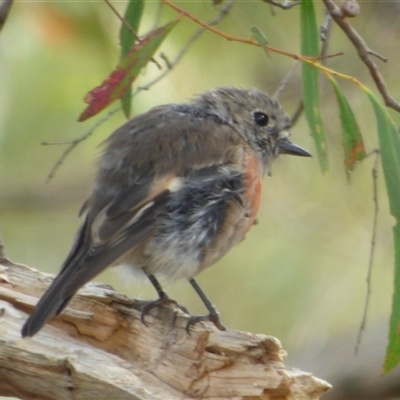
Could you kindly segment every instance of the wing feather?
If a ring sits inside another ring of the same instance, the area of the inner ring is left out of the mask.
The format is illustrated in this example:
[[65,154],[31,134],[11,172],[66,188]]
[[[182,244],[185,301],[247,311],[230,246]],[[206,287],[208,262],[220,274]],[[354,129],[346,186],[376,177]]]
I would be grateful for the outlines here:
[[234,140],[242,140],[239,135],[232,135],[232,127],[217,120],[213,117],[207,117],[182,106],[164,106],[156,108],[129,121],[110,136],[105,142],[106,148],[101,159],[95,186],[92,194],[83,206],[81,212],[86,212],[85,220],[77,236],[75,243],[60,272],[38,303],[34,311],[22,329],[22,336],[33,336],[55,314],[62,311],[79,288],[92,279],[109,265],[115,262],[126,253],[150,237],[154,232],[158,210],[167,202],[171,192],[179,189],[181,177],[189,177],[202,169],[205,177],[215,172],[213,165],[235,164],[237,154],[230,154],[228,149]]

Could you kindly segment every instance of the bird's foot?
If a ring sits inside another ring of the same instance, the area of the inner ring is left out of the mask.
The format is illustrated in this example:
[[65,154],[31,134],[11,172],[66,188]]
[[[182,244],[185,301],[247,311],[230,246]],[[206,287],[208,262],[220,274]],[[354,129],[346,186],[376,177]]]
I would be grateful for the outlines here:
[[167,296],[164,296],[154,301],[149,301],[144,304],[141,310],[141,316],[140,318],[142,323],[146,326],[147,326],[145,319],[146,316],[152,309],[168,305],[168,306],[172,305],[178,308],[184,312],[186,314],[190,314],[186,308],[178,304],[175,300],[171,299]]
[[208,321],[213,323],[219,330],[224,331],[226,330],[226,327],[222,324],[219,313],[216,310],[215,312],[211,312],[207,315],[193,316],[190,317],[186,325],[186,330],[189,335],[190,333],[190,327],[202,321]]

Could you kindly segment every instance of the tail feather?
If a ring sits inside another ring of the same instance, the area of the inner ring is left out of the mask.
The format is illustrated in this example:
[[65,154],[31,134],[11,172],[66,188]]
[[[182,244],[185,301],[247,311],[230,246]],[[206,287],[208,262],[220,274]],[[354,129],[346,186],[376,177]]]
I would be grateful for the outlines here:
[[[66,305],[65,301],[66,299],[63,293],[63,289],[66,283],[70,279],[63,274],[62,272],[54,281],[39,301],[34,310],[25,323],[21,331],[22,337],[30,337],[36,334],[46,323],[50,318],[56,314],[59,309],[62,310]],[[73,296],[69,296],[67,299],[71,298]]]
[[107,244],[88,251],[84,248],[77,246],[78,250],[73,257],[68,257],[66,262],[59,274],[39,301],[35,309],[24,325],[21,332],[23,337],[35,335],[53,315],[60,314],[62,310],[66,307],[70,300],[77,291],[81,287],[118,259],[124,254],[149,236],[153,230],[153,226],[150,222],[151,218],[144,218],[133,227],[129,227],[125,232],[124,236],[110,247]]

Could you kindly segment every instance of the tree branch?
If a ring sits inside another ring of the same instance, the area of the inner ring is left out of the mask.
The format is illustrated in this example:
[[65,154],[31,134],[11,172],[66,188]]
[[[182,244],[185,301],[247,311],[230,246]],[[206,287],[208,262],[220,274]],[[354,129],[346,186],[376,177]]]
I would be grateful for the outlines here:
[[16,396],[22,399],[65,400],[69,399],[178,400],[205,399],[214,400],[251,398],[255,399],[278,398],[284,400],[316,399],[331,387],[327,383],[307,373],[285,367],[283,363],[286,354],[278,340],[270,336],[234,331],[219,332],[211,323],[200,323],[191,328],[190,336],[185,331],[188,316],[172,306],[155,309],[146,319],[148,326],[144,326],[140,321],[140,301],[130,299],[105,285],[88,284],[76,295],[64,314],[51,320],[39,334],[32,338],[21,339],[20,328],[39,297],[52,280],[52,276],[3,259],[0,268],[0,396]]
[[380,157],[380,153],[378,149],[374,149],[369,155],[375,155],[375,159],[374,164],[372,171],[373,193],[372,197],[374,206],[372,233],[368,266],[367,272],[366,283],[367,288],[364,306],[363,313],[360,325],[357,336],[355,348],[355,354],[356,356],[361,343],[361,339],[366,326],[369,306],[372,290],[372,272],[374,261],[375,252],[376,246],[377,228],[378,220],[379,204],[378,193],[378,168]]
[[[123,108],[120,106],[110,111],[102,118],[92,126],[89,130],[79,137],[70,141],[61,143],[43,142],[42,145],[63,144],[68,144],[68,147],[63,152],[60,157],[54,165],[48,175],[46,182],[48,182],[52,179],[59,168],[67,157],[77,146],[81,142],[87,139],[95,132],[97,128],[110,119],[112,116]],[[163,71],[154,79],[146,84],[137,88],[131,97],[133,98],[142,91],[148,90],[166,76],[176,67],[195,41],[197,41],[206,30],[206,29],[202,27],[195,32],[186,43],[173,61],[169,63],[168,67]],[[223,7],[215,18],[209,22],[210,27],[216,25],[224,18],[228,15],[235,2],[231,0]]]
[[369,49],[363,39],[354,28],[350,25],[340,9],[335,4],[333,0],[323,0],[324,3],[332,18],[343,31],[353,44],[357,51],[360,58],[368,68],[377,88],[381,94],[386,106],[390,107],[399,112],[400,112],[400,103],[395,100],[389,93],[385,82],[381,75],[377,66],[370,57],[370,55],[378,56],[383,61],[386,59]]

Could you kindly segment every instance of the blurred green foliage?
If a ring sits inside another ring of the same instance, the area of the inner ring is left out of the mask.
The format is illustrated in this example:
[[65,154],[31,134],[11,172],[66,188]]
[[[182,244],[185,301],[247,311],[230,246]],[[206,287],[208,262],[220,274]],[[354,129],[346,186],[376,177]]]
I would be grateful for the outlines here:
[[[118,61],[118,38],[119,22],[104,3],[71,2],[16,3],[0,37],[0,230],[7,255],[13,260],[55,274],[68,251],[79,224],[76,214],[92,186],[98,144],[125,120],[121,112],[105,123],[70,155],[50,183],[45,183],[48,173],[66,146],[41,146],[42,141],[57,142],[77,138],[90,128],[94,122],[77,123],[76,119],[84,107],[83,98],[86,92],[100,84]],[[370,249],[373,209],[371,172],[374,159],[367,159],[355,169],[348,184],[344,167],[339,113],[333,90],[323,79],[321,103],[331,157],[330,171],[322,176],[316,159],[281,157],[273,167],[272,177],[265,177],[264,195],[258,224],[250,231],[248,238],[216,265],[199,276],[199,282],[218,308],[227,327],[277,336],[289,352],[304,348],[317,339],[327,342],[342,331],[352,331],[355,343],[366,294],[366,275]],[[164,79],[148,91],[140,93],[133,101],[134,115],[162,103],[184,101],[200,91],[220,85],[253,86],[272,94],[293,65],[293,60],[274,54],[268,54],[257,48],[227,41],[207,32],[192,47],[180,64]],[[271,45],[299,53],[299,9],[271,11],[270,6],[260,1],[247,5],[240,1],[218,28],[238,36],[249,37],[251,26],[258,25]],[[396,2],[362,2],[362,13],[353,22],[370,47],[389,58],[389,64],[379,65],[392,93],[398,93],[400,82],[397,77],[400,25],[393,22],[400,16],[400,8]],[[388,320],[393,284],[393,260],[392,223],[380,172],[380,211],[368,325],[382,317]],[[329,53],[344,52],[344,56],[331,59],[328,66],[354,76],[369,86],[374,87],[367,71],[342,33],[334,27]],[[374,115],[366,96],[348,82],[340,82],[354,110],[368,151],[377,147]],[[149,285],[125,284],[115,269],[110,269],[96,279],[112,284],[115,288],[135,297],[154,298],[155,294]],[[170,60],[174,57],[197,27],[185,19],[160,48]],[[204,311],[192,289],[185,281],[166,285],[170,294],[196,314]],[[300,68],[280,96],[280,102],[290,115],[296,109],[301,95]],[[292,141],[315,153],[304,115],[292,130]],[[211,2],[188,1],[183,6],[205,21],[212,19],[217,13]],[[148,2],[145,7],[143,33],[154,25],[158,3]],[[151,64],[139,78],[138,85],[144,85],[161,72]],[[163,16],[166,23],[177,15],[167,9]],[[317,14],[321,23],[322,5],[318,5]],[[115,3],[123,15],[124,3]],[[396,123],[400,122],[399,116],[392,113]]]

